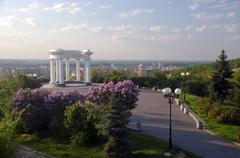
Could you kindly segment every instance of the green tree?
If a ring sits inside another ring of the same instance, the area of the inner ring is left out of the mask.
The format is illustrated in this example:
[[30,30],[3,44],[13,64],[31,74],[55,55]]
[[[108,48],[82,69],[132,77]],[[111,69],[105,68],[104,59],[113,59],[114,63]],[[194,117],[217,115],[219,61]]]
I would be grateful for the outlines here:
[[127,79],[127,77],[123,71],[115,70],[113,70],[112,73],[107,76],[106,81],[109,81],[107,82],[112,81],[115,83],[119,81],[122,81]]
[[128,131],[126,127],[126,125],[129,121],[127,116],[126,118],[126,112],[124,106],[120,104],[120,102],[117,97],[113,96],[112,97],[109,104],[111,110],[110,111],[106,116],[106,133],[108,137],[108,141],[106,145],[106,158],[127,158],[131,157],[131,153],[128,141],[127,142]]
[[24,76],[19,75],[19,76],[14,77],[10,77],[2,80],[0,82],[0,119],[2,118],[7,110],[8,106],[7,106],[11,98],[15,93],[18,90],[22,88],[23,89],[29,88],[32,89],[37,88],[41,86],[40,82],[35,78],[32,78]]
[[233,73],[230,67],[229,61],[227,59],[227,55],[226,55],[224,50],[222,50],[221,53],[216,61],[215,66],[215,70],[212,75],[210,81],[210,99],[212,102],[217,101],[222,101],[226,99],[228,97],[229,91],[232,88],[229,78],[232,78],[232,73]]
[[240,109],[240,71],[236,72],[234,74],[234,79],[233,84],[232,82],[234,89],[233,87],[232,96],[232,102],[238,105]]

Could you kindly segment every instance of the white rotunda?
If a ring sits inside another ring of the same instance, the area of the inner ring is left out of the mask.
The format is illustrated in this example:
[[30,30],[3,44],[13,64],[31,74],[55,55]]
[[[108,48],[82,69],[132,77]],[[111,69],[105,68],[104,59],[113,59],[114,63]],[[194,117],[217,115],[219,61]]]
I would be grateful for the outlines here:
[[[69,82],[79,82],[79,83],[83,82],[87,85],[91,85],[91,78],[90,74],[91,66],[90,60],[91,62],[91,55],[94,53],[89,50],[82,50],[84,51],[78,50],[71,50],[55,49],[51,49],[49,50],[50,70],[50,83],[51,85],[60,86],[64,86]],[[70,81],[70,60],[74,60],[76,64],[75,77],[75,81]],[[84,77],[84,81],[81,81],[81,76],[84,74],[81,74],[81,63],[82,61],[85,65],[84,72],[85,72]],[[64,67],[65,64],[65,69]]]

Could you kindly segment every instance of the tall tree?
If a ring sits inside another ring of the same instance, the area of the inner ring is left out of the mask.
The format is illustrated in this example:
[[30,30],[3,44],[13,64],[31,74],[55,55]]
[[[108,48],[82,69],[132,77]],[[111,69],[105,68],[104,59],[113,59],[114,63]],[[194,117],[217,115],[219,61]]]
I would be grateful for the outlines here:
[[229,91],[231,88],[231,84],[228,79],[231,78],[232,78],[232,73],[233,73],[230,67],[229,61],[227,59],[227,55],[226,55],[224,50],[222,50],[221,53],[216,61],[215,66],[215,70],[212,75],[210,81],[210,97],[211,101],[222,101],[226,99],[228,97]]
[[105,158],[127,158],[131,157],[131,152],[129,144],[127,140],[128,135],[128,131],[126,127],[129,121],[128,117],[126,117],[126,112],[124,107],[125,106],[120,104],[121,101],[117,97],[113,95],[110,100],[110,111],[106,116],[106,133],[108,137],[108,141],[106,145],[106,153]]

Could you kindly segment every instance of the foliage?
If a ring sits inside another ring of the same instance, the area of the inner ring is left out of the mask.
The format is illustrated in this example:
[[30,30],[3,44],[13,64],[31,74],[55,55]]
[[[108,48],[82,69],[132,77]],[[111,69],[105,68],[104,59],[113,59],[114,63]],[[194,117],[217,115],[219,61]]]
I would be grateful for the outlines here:
[[[102,143],[95,145],[97,146],[77,146],[71,143],[67,142],[60,142],[53,139],[52,138],[38,139],[37,140],[35,136],[33,136],[33,140],[30,140],[31,136],[28,136],[25,142],[22,138],[22,142],[24,145],[47,154],[50,156],[61,158],[102,158],[104,155],[104,143],[106,142],[100,142]],[[133,157],[136,158],[161,158],[166,156],[163,156],[162,151],[165,150],[168,144],[166,142],[155,137],[149,136],[142,134],[134,132],[131,132],[128,139],[131,145],[132,149]],[[173,147],[178,151],[181,151],[186,155],[185,158],[197,158],[199,157],[195,155],[177,147]],[[175,154],[170,158],[180,157],[179,155]]]
[[103,70],[97,69],[92,69],[91,72],[91,81],[95,83],[103,83],[105,80],[107,76],[106,72],[101,71]]
[[130,150],[126,141],[127,137],[126,125],[131,114],[130,110],[131,110],[136,106],[138,91],[132,81],[127,80],[120,82],[115,84],[111,82],[104,84],[92,89],[86,96],[86,99],[97,105],[93,106],[88,106],[88,111],[92,111],[90,115],[93,120],[98,120],[94,123],[96,123],[96,127],[100,130],[102,134],[107,136],[109,140],[106,147],[106,157],[110,158],[115,156],[116,157],[128,157],[130,154]]
[[106,158],[127,158],[131,157],[131,153],[129,144],[127,140],[128,132],[126,126],[127,125],[129,121],[125,114],[125,109],[123,105],[121,105],[121,101],[116,97],[112,94],[110,101],[109,106],[110,104],[110,111],[106,116],[106,133],[108,137],[108,141],[106,145]]
[[[208,115],[207,114],[211,107],[212,109],[212,104],[209,103],[209,99],[205,97],[206,98],[202,98],[197,96],[191,95],[187,95],[186,100],[187,103],[190,108],[196,113],[207,123],[208,127],[208,129],[219,135],[231,140],[240,142],[238,139],[238,133],[240,130],[240,126],[238,125],[228,124],[220,122],[215,119],[210,119]],[[239,113],[240,112],[236,113],[239,114]]]
[[208,117],[212,119],[217,119],[215,120],[221,123],[225,123],[236,124],[240,125],[240,121],[239,108],[231,105],[227,105],[220,102],[214,102],[208,112]]
[[138,91],[132,81],[128,80],[123,80],[125,81],[119,82],[115,84],[112,82],[101,84],[100,86],[92,88],[90,92],[85,96],[87,101],[88,100],[98,105],[102,105],[107,104],[110,100],[111,95],[114,94],[119,98],[119,100],[126,110],[131,110],[134,108],[135,108],[137,100],[138,100],[137,95],[138,97]]
[[140,76],[142,77],[138,76],[139,77],[135,76],[129,77],[129,79],[133,81],[133,83],[140,86],[141,87],[153,87],[164,88],[162,87],[166,86],[167,80],[166,74],[162,72],[158,71],[154,71],[150,73],[149,76]]
[[125,117],[127,118],[131,116],[131,114],[130,110],[132,110],[136,105],[137,99],[138,101],[137,95],[138,97],[138,91],[132,81],[128,80],[124,80],[126,81],[119,82],[115,84],[113,82],[105,83],[97,87],[91,89],[91,91],[85,96],[88,101],[92,102],[95,106],[90,105],[85,108],[89,111],[89,117],[91,117],[94,121],[96,127],[99,131],[99,134],[106,135],[105,130],[105,125],[106,117],[105,117],[110,111],[110,106],[108,106],[110,101],[111,96],[114,95],[118,98],[119,104],[121,104],[125,110]]
[[204,96],[208,95],[208,88],[206,84],[206,83],[196,80],[189,80],[191,81],[187,81],[186,84],[186,91],[191,94],[199,96]]
[[66,107],[80,101],[84,100],[83,96],[76,92],[63,93],[61,92],[56,92],[41,88],[40,89],[30,90],[29,89],[25,90],[19,90],[12,99],[11,104],[11,109],[18,111],[25,109],[21,117],[22,123],[20,127],[24,130],[22,132],[30,133],[34,132],[40,134],[46,133],[54,135],[55,134],[62,134],[58,133],[64,128],[63,122],[64,118],[64,112]]
[[105,82],[110,82],[111,81],[115,83],[119,82],[120,81],[126,80],[127,78],[127,76],[124,72],[116,70],[113,70],[111,74],[107,75],[106,80],[105,78]]
[[15,136],[16,127],[20,119],[20,116],[23,111],[22,111],[18,113],[15,118],[10,117],[10,115],[9,115],[0,121],[0,148],[1,158],[7,158],[11,157],[14,152],[15,148],[16,148],[16,144],[14,140]]
[[26,88],[30,88],[32,89],[40,87],[40,83],[36,78],[32,78],[24,76],[15,76],[17,77],[12,77],[4,79],[0,81],[0,118],[4,117],[4,115],[7,111],[8,110],[8,106],[7,106],[11,98],[15,93],[18,90],[22,88],[24,89]]
[[218,58],[218,60],[216,60],[215,69],[214,73],[212,75],[210,82],[210,98],[213,102],[218,100],[221,101],[227,99],[229,92],[230,88],[231,90],[231,85],[228,79],[232,77],[232,73],[229,62],[227,59],[227,55],[226,55],[224,50],[222,50],[221,54]]
[[233,88],[231,92],[232,96],[231,97],[233,103],[237,105],[236,106],[240,107],[240,71],[234,73],[234,77],[232,82]]
[[88,115],[87,111],[85,109],[82,104],[77,104],[79,103],[75,104],[66,108],[64,115],[65,116],[64,123],[65,127],[70,131],[71,137],[71,142],[77,144],[81,145],[84,144],[89,145],[93,144],[96,140],[97,135],[97,131],[95,127],[93,122]]

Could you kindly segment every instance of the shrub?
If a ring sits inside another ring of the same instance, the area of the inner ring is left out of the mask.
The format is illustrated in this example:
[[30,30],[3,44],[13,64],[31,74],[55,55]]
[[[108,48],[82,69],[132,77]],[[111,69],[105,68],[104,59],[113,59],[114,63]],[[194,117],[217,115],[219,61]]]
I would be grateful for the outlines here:
[[39,81],[35,78],[31,78],[24,76],[18,76],[16,77],[11,77],[4,79],[0,81],[0,119],[4,117],[5,113],[8,112],[8,107],[9,101],[10,101],[12,96],[16,93],[16,91],[22,88],[26,89],[27,88],[31,88],[31,89],[40,87],[41,86]]
[[208,114],[210,107],[211,107],[209,102],[209,98],[205,97],[204,98],[200,98],[196,103],[196,104],[198,108],[198,109],[201,113]]
[[201,83],[201,81],[189,81],[188,83],[187,81],[186,87],[186,91],[191,94],[199,96],[206,96],[208,93],[208,89],[206,83]]
[[65,112],[64,115],[65,116],[64,123],[65,127],[70,131],[71,138],[71,142],[77,144],[84,144],[89,145],[94,143],[96,139],[97,135],[97,130],[96,130],[93,122],[88,116],[87,112],[84,107],[80,104],[77,103],[77,104],[67,107]]
[[8,158],[12,156],[16,147],[17,144],[16,143],[14,140],[16,127],[20,119],[20,117],[23,111],[19,111],[21,112],[17,114],[15,118],[10,117],[10,115],[7,115],[4,119],[0,120],[0,153],[1,158]]
[[214,102],[211,106],[208,112],[208,117],[212,119],[216,119],[219,115],[220,117],[220,115],[222,111],[222,104],[219,102]]
[[98,105],[106,105],[110,100],[111,95],[114,94],[118,97],[122,104],[126,109],[127,110],[131,110],[134,108],[135,108],[137,100],[138,100],[137,95],[138,97],[138,91],[132,81],[128,80],[123,80],[125,81],[119,82],[115,84],[112,82],[102,84],[99,86],[91,89],[91,91],[87,94],[86,95],[86,99]]
[[229,106],[231,107],[227,107],[223,109],[220,115],[216,117],[216,120],[223,123],[239,124],[240,124],[239,115],[239,109],[238,111],[237,107]]
[[1,158],[7,158],[11,157],[13,152],[15,148],[15,145],[12,139],[13,139],[14,131],[14,126],[12,126],[10,125],[8,120],[2,120],[0,123],[0,148]]
[[48,134],[53,135],[60,134],[65,129],[63,124],[65,108],[80,101],[84,102],[84,97],[76,92],[63,93],[61,92],[53,92],[49,90],[40,88],[42,89],[28,90],[30,89],[24,90],[19,90],[12,99],[11,103],[11,107],[17,111],[25,109],[22,115],[21,120],[21,127],[18,127],[23,129],[23,132],[29,133]]
[[223,123],[240,124],[240,116],[239,112],[240,112],[239,108],[231,105],[226,105],[222,103],[218,102],[214,102],[216,103],[213,103],[211,108],[209,109],[208,116],[213,119],[215,119],[219,122]]

